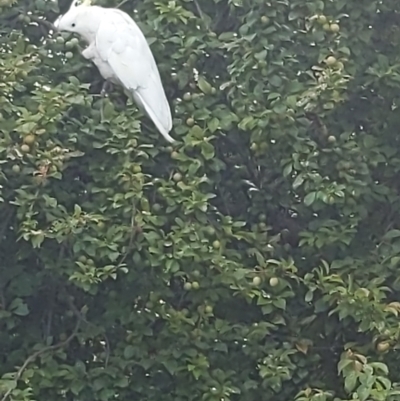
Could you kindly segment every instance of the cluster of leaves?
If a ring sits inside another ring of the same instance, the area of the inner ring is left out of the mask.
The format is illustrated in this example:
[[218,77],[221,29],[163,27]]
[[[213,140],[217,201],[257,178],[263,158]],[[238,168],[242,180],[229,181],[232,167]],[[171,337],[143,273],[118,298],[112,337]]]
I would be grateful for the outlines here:
[[[47,0],[0,0],[0,400],[31,401],[38,399],[107,400],[111,399],[235,401],[272,400],[302,401],[399,400],[400,279],[397,270],[400,262],[399,141],[398,137],[400,73],[399,44],[400,9],[396,1],[356,0],[164,0],[124,1],[121,7],[135,18],[152,46],[173,111],[175,146],[167,146],[151,124],[118,89],[102,102],[99,93],[102,81],[96,69],[80,56],[78,38],[49,32],[49,25],[70,3]],[[96,4],[117,7],[117,2],[102,0]]]

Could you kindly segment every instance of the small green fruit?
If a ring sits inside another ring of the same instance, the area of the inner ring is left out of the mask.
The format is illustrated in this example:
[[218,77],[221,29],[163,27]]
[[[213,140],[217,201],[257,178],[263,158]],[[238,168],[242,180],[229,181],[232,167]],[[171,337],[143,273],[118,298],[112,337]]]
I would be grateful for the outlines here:
[[221,245],[219,241],[217,240],[215,240],[212,245],[214,249],[219,249]]
[[176,182],[178,182],[182,180],[182,175],[179,173],[175,173],[173,176],[173,180]]
[[190,101],[192,99],[192,95],[188,92],[183,95],[183,100],[186,101]]
[[344,68],[344,64],[340,61],[339,60],[336,64],[336,68],[339,70],[343,70]]
[[378,352],[382,353],[387,351],[390,347],[390,343],[388,341],[385,341],[381,342],[377,344],[377,348]]
[[263,15],[261,18],[261,22],[264,24],[268,24],[270,20],[268,16]]
[[338,24],[334,23],[335,24],[331,24],[330,27],[330,31],[334,33],[338,33],[340,30],[340,26]]
[[22,145],[21,146],[21,151],[24,153],[28,153],[30,152],[30,148],[29,145],[25,144],[24,144]]
[[211,314],[213,311],[213,307],[211,305],[207,305],[205,308],[205,312],[209,314]]
[[36,138],[35,135],[31,134],[29,134],[24,137],[23,142],[28,145],[32,145],[35,141]]
[[266,222],[267,217],[266,216],[263,212],[262,214],[260,214],[258,218],[260,222]]
[[271,287],[276,287],[279,283],[279,279],[276,277],[272,277],[271,279],[270,277],[269,283]]
[[160,212],[161,210],[161,205],[157,203],[156,202],[153,206],[153,211],[156,212]]
[[214,227],[210,225],[206,228],[206,231],[210,236],[215,235],[216,231]]
[[255,143],[253,142],[250,147],[250,148],[253,152],[258,150],[258,146],[257,143]]
[[191,127],[195,124],[195,120],[194,119],[190,117],[190,119],[189,117],[186,121],[186,124],[190,127]]
[[332,66],[336,64],[337,63],[337,59],[333,56],[329,56],[325,61],[328,66]]

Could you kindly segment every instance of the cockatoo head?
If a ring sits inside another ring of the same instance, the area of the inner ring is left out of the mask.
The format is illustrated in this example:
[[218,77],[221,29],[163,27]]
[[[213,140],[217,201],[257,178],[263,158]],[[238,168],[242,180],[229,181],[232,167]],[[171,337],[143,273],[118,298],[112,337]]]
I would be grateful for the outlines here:
[[[78,2],[78,0],[74,0],[69,9],[65,14],[58,17],[54,24],[55,28],[59,31],[64,31],[69,32],[76,33],[83,37],[86,41],[91,42],[94,36],[97,29],[96,22],[93,18],[93,9],[98,7],[91,7],[91,0],[85,0],[81,3]],[[90,11],[90,18],[88,15],[89,10]]]

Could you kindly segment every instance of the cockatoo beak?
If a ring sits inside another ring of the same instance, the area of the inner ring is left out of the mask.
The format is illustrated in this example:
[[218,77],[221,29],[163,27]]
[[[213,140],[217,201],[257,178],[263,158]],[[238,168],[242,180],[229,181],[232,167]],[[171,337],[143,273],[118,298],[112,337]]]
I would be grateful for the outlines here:
[[[74,0],[71,4],[70,9],[74,8],[72,7],[85,6],[90,6],[91,4],[91,0],[83,0],[81,3],[80,0]],[[59,23],[60,21],[63,16],[64,15],[60,15],[54,22],[53,24],[52,24],[56,31],[57,29],[58,31]]]
[[56,31],[57,30],[58,30],[59,23],[63,15],[61,15],[54,21],[53,25]]

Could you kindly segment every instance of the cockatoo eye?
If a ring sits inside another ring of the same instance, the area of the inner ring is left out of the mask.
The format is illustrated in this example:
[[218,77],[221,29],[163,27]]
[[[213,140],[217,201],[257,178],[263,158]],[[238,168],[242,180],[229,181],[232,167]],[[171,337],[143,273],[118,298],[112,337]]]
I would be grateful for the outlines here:
[[71,26],[74,27],[77,25],[74,23],[72,23]]

